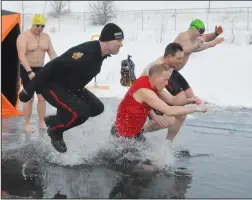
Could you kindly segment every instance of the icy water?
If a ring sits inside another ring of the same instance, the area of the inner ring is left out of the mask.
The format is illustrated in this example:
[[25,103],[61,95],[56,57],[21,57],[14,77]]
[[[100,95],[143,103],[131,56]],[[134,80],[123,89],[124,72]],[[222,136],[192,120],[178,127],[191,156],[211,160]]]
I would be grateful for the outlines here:
[[[49,138],[43,130],[28,135],[23,132],[23,117],[17,117],[2,120],[2,198],[139,198],[251,198],[252,162],[252,110],[243,108],[224,108],[210,105],[208,113],[189,115],[172,148],[172,150],[165,139],[166,130],[146,134],[147,141],[144,145],[130,141],[117,141],[110,136],[109,132],[111,124],[115,120],[116,110],[120,100],[113,98],[102,98],[105,105],[105,113],[95,118],[90,118],[87,123],[65,133],[64,138],[68,147],[68,153],[60,154],[52,148]],[[141,167],[133,164],[125,163],[124,159],[132,160],[136,158],[142,160],[147,158],[153,161],[155,167],[151,169]],[[122,154],[124,146],[135,146],[138,150],[138,154]],[[176,153],[180,148],[188,149],[191,155],[190,157],[180,157]],[[37,121],[36,107],[34,105],[33,125],[36,129]],[[51,106],[47,106],[47,113],[55,113]]]

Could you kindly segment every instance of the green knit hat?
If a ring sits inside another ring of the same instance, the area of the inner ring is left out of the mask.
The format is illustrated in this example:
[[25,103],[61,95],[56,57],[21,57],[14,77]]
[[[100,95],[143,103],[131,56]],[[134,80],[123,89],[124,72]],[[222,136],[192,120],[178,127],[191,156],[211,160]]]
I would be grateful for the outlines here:
[[194,19],[191,23],[190,25],[190,29],[193,30],[205,29],[205,26],[202,20],[198,19]]

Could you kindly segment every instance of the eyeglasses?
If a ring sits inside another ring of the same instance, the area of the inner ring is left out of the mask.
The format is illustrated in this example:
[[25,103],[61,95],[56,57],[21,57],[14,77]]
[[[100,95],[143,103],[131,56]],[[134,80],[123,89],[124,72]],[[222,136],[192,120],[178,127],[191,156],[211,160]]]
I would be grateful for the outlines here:
[[201,29],[194,25],[190,25],[196,28],[199,32],[201,34],[203,34],[205,32],[205,28],[201,28]]
[[41,25],[37,24],[36,27],[39,28],[39,27],[44,28],[45,26],[46,25]]

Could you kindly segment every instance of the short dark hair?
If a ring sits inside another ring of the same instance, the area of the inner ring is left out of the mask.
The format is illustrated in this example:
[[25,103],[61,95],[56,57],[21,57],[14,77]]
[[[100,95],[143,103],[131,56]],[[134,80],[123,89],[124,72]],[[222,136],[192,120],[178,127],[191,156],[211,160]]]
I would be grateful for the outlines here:
[[165,57],[171,55],[171,56],[175,56],[175,54],[179,51],[183,51],[183,47],[179,44],[174,42],[169,44],[168,44],[165,49],[164,56]]

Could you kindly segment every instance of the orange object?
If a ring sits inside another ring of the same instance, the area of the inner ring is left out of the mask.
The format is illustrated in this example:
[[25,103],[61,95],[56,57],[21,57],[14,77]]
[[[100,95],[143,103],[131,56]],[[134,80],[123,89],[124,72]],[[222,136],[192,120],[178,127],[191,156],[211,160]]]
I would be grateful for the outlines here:
[[97,39],[101,36],[97,34],[95,34],[91,36],[91,40],[95,40],[96,37]]
[[16,42],[17,38],[20,33],[20,14],[4,10],[2,10],[2,29],[1,48],[2,54],[1,58],[2,82],[2,91],[1,95],[2,101],[1,114],[2,118],[16,116],[24,114],[18,110],[19,98],[18,98],[21,87],[20,76],[20,64],[19,60],[16,46]]
[[88,89],[110,89],[110,87],[106,85],[95,85],[93,86],[89,85],[84,86]]

